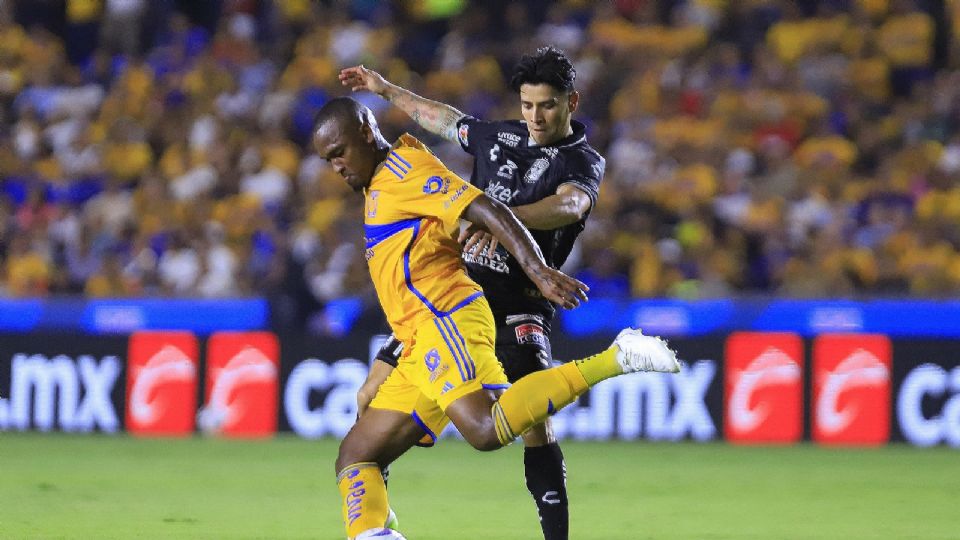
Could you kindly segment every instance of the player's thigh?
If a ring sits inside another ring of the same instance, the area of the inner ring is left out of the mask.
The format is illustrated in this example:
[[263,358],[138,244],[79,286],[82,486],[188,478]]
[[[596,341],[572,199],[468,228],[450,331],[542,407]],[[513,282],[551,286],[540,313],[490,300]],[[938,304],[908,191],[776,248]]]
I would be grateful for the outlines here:
[[371,407],[367,409],[341,442],[336,467],[336,473],[353,463],[375,462],[382,466],[386,466],[409,449],[423,436],[424,432],[411,416],[398,411]]
[[436,441],[438,435],[449,421],[437,403],[424,394],[417,367],[407,354],[401,359],[398,365],[381,385],[371,403],[369,408],[393,411],[409,417],[418,427],[419,440],[415,441],[418,446],[432,446]]

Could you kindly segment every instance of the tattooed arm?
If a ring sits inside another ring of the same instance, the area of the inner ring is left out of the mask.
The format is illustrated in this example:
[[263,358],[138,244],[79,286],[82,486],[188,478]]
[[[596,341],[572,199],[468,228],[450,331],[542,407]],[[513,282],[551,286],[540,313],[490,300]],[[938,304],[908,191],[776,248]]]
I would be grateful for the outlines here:
[[451,141],[455,141],[457,134],[457,121],[465,115],[455,108],[445,104],[427,99],[389,82],[378,73],[361,65],[343,69],[339,75],[339,79],[344,86],[350,87],[353,91],[362,90],[368,90],[377,94],[388,100],[411,117],[415,122],[428,131]]

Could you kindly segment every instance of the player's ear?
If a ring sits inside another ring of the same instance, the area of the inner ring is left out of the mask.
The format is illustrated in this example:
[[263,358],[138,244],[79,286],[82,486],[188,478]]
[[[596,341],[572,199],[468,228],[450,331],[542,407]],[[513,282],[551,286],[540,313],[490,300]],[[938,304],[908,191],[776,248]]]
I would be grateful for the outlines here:
[[578,91],[574,90],[569,93],[568,100],[568,104],[570,112],[575,112],[578,106],[579,102],[580,95]]
[[360,129],[362,138],[368,143],[373,143],[375,139],[373,129],[369,123],[365,122],[361,124]]

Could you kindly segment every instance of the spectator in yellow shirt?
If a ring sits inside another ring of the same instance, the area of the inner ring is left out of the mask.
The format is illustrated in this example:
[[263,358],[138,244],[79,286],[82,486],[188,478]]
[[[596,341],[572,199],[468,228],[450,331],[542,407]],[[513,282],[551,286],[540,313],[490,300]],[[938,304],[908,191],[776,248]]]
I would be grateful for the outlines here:
[[928,78],[932,75],[931,68],[934,34],[934,22],[931,16],[926,13],[917,10],[913,0],[896,0],[891,14],[877,31],[877,42],[879,50],[886,56],[891,66],[891,84],[894,94],[898,96],[909,96],[915,83]]
[[7,275],[7,287],[9,295],[15,297],[28,297],[45,296],[48,292],[52,271],[47,259],[30,247],[30,236],[21,231],[13,236],[6,265]]

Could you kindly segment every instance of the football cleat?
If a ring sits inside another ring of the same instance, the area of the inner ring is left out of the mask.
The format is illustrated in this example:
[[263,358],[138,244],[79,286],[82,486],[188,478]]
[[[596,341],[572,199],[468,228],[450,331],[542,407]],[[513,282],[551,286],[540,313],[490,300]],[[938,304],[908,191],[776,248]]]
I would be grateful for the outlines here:
[[355,537],[354,540],[406,540],[404,536],[395,530],[387,528],[375,528],[362,532]]
[[645,336],[640,329],[627,328],[621,331],[613,342],[618,349],[616,357],[623,373],[644,372],[656,372],[675,373],[680,371],[680,365],[675,352],[668,347],[666,342],[657,336]]
[[390,529],[399,530],[399,522],[396,514],[392,509],[389,509],[389,513],[384,527]]

